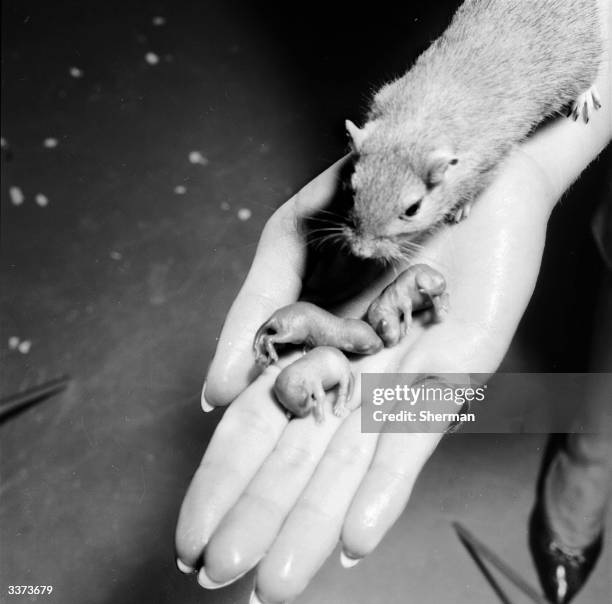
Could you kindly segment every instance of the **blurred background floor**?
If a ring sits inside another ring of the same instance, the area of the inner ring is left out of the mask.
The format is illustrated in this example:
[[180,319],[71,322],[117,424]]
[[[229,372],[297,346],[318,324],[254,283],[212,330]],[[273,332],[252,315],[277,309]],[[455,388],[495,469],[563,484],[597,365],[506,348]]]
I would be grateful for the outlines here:
[[[377,6],[376,14],[357,14],[350,4],[309,3],[307,7],[243,2],[2,2],[2,252],[1,395],[6,395],[68,372],[74,383],[67,392],[21,414],[1,426],[0,601],[8,601],[7,584],[52,584],[54,595],[38,599],[65,603],[148,602],[245,602],[251,587],[251,576],[220,592],[205,592],[173,568],[173,531],[182,495],[221,413],[201,414],[198,394],[224,317],[246,273],[264,221],[280,203],[344,152],[343,119],[362,117],[368,92],[405,68],[446,27],[456,2]],[[526,525],[545,436],[461,436],[446,439],[420,478],[412,501],[394,530],[369,559],[347,572],[333,556],[298,601],[304,603],[495,602],[495,596],[456,538],[449,523],[458,519],[536,585],[526,545]],[[602,192],[610,151],[587,171],[553,216],[540,283],[503,367],[510,371],[585,371],[594,288],[601,266],[589,237],[588,220]],[[604,603],[612,591],[610,545],[579,602]]]

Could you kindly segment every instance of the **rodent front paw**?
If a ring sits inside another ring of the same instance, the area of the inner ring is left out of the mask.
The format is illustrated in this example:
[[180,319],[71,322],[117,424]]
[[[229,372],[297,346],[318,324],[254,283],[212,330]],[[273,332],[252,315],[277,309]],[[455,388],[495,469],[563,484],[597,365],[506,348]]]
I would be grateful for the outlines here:
[[592,86],[587,90],[578,96],[578,97],[570,109],[568,116],[569,117],[576,121],[582,116],[583,120],[585,124],[589,122],[591,116],[596,110],[600,109],[602,105],[600,97],[596,87]]

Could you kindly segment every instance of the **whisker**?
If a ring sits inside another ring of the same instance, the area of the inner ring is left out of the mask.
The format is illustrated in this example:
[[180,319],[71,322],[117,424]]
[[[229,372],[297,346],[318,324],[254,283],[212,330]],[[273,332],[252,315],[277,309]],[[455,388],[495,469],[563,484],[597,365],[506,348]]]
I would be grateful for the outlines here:
[[339,213],[335,212],[329,210],[319,209],[313,217],[314,218],[315,218],[317,214],[321,213],[339,217],[343,219],[347,218],[343,215]]
[[336,226],[332,227],[321,227],[316,229],[312,229],[309,233],[314,233],[332,231],[342,231],[344,227],[342,226]]
[[318,225],[316,224],[329,225],[342,226],[348,223],[344,221],[335,220],[327,219],[320,219],[308,218],[308,225]]
[[342,230],[334,230],[325,232],[322,231],[308,234],[307,241],[313,241],[322,238],[333,236],[343,236]]
[[437,262],[433,257],[428,254],[424,253],[426,248],[422,246],[418,246],[416,249],[412,248],[407,249],[402,247],[403,260],[410,262],[418,255],[420,261],[427,261],[433,263]]
[[344,243],[344,238],[345,239],[341,233],[331,233],[315,237],[307,241],[307,245],[314,247],[315,249],[319,249],[325,244],[329,244],[340,241]]

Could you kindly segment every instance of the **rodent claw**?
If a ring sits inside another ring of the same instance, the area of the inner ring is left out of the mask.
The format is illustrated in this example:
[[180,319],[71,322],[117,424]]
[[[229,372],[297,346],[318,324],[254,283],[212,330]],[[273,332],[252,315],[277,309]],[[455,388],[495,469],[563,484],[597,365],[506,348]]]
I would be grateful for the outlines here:
[[568,117],[571,116],[574,121],[577,121],[581,116],[585,124],[589,123],[591,114],[602,107],[601,102],[597,88],[593,86],[578,96],[578,97],[571,107]]

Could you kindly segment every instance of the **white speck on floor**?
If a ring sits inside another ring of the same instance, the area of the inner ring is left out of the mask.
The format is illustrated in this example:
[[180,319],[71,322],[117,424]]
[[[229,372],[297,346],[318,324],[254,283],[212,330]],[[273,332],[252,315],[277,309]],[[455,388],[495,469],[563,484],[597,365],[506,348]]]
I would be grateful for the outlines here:
[[83,77],[84,73],[80,68],[73,66],[69,68],[69,72],[70,76],[77,79]]
[[159,59],[158,55],[152,52],[148,52],[145,56],[145,61],[150,65],[156,65],[159,63]]
[[48,199],[44,194],[40,193],[37,193],[35,197],[35,201],[37,205],[41,207],[45,207],[49,204],[49,200]]
[[23,354],[28,354],[31,348],[31,341],[27,340],[24,340],[19,343],[18,347],[18,351]]
[[165,25],[166,23],[166,19],[162,16],[154,16],[152,20],[152,24],[155,26],[160,27]]
[[246,208],[242,208],[238,210],[237,215],[238,219],[242,221],[246,221],[250,219],[252,215],[252,213],[250,209]]
[[220,205],[220,209],[223,211],[229,211],[231,208],[230,204],[226,201],[223,201]]
[[120,252],[116,251],[112,250],[109,255],[112,260],[118,261],[122,259],[122,255]]
[[43,146],[48,149],[52,149],[57,147],[59,143],[58,139],[51,137],[47,137],[43,142]]
[[9,349],[14,350],[18,348],[19,344],[20,341],[18,337],[14,336],[13,336],[8,339],[8,343]]
[[23,203],[25,198],[23,193],[21,189],[17,186],[13,186],[9,188],[9,194],[11,201],[12,205],[18,206]]
[[195,164],[200,164],[204,166],[208,165],[209,161],[205,156],[203,156],[201,152],[197,151],[191,151],[189,154],[189,159],[190,163]]
[[184,195],[187,191],[186,187],[182,185],[177,185],[174,189],[174,193],[178,195]]
[[0,137],[0,147],[2,148],[6,148],[7,146],[7,141],[4,137]]

